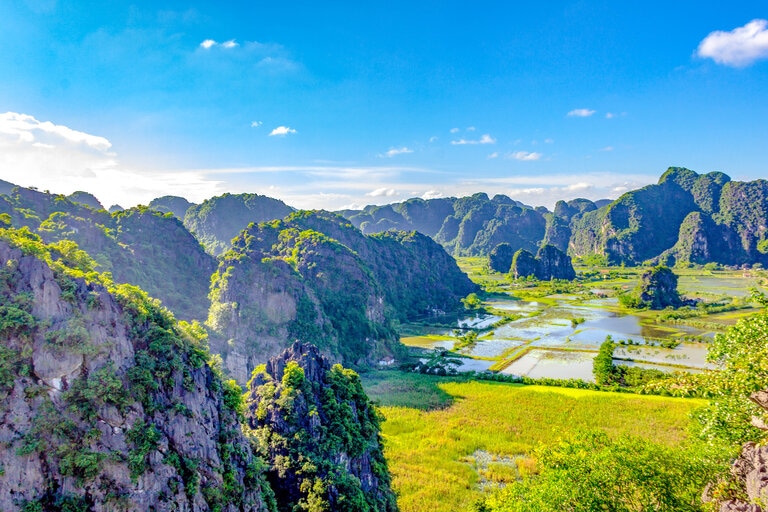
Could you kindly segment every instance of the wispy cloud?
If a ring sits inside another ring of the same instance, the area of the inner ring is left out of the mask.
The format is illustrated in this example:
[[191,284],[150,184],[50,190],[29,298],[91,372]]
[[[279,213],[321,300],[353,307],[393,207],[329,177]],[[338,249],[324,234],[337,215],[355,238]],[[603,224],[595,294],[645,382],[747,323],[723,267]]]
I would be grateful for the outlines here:
[[278,126],[272,130],[269,134],[269,136],[285,136],[290,134],[294,134],[299,133],[295,129],[285,126]]
[[735,67],[746,67],[758,60],[768,58],[768,20],[762,19],[755,19],[743,26],[729,31],[715,31],[706,36],[698,46],[697,55],[703,58],[711,58],[718,64]]
[[496,139],[492,137],[488,134],[483,134],[479,140],[468,140],[463,138],[458,140],[451,141],[451,145],[463,145],[494,144],[496,143]]
[[610,152],[614,150],[614,147],[612,146],[606,146],[602,148],[601,147],[600,151],[605,152]]
[[405,154],[413,153],[413,150],[407,147],[403,147],[399,148],[391,148],[383,154],[380,154],[377,156],[382,157],[391,158],[398,155]]
[[83,144],[91,148],[102,151],[107,151],[112,146],[108,139],[78,131],[62,125],[57,125],[47,121],[42,122],[29,115],[11,112],[0,114],[0,134],[10,135],[18,137],[19,141],[34,142],[37,135],[45,134],[60,138],[64,142]]
[[575,109],[568,112],[567,115],[569,117],[589,117],[596,113],[597,111],[585,108],[581,108],[579,109]]
[[437,136],[433,136],[429,138],[429,142],[432,143],[433,143],[439,140],[439,137]]
[[383,187],[374,190],[364,195],[371,197],[391,197],[397,195],[396,189]]
[[615,114],[611,112],[607,112],[605,115],[606,120],[607,119],[611,119],[615,117],[616,116]]
[[257,128],[261,126],[262,126],[263,122],[261,121],[252,121],[250,125],[253,128]]
[[517,160],[522,161],[534,161],[538,160],[543,156],[541,153],[535,152],[518,151],[509,154],[508,158]]
[[460,130],[459,128],[455,127],[450,129],[450,133],[454,134],[459,132]]
[[216,40],[211,39],[207,39],[200,43],[199,47],[206,50],[210,50],[214,48],[218,47],[226,49],[232,49],[241,46],[233,39],[229,40],[219,44]]
[[489,159],[495,159],[499,157],[499,153],[497,152],[493,152],[486,157]]

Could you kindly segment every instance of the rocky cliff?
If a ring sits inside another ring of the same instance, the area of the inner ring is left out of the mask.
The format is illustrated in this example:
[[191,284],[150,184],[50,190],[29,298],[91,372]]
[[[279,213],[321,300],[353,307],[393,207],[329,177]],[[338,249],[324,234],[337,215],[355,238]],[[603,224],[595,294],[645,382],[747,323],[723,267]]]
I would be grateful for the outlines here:
[[0,510],[32,510],[119,510],[252,511],[267,510],[272,496],[262,471],[263,465],[240,430],[238,418],[243,410],[239,387],[224,381],[205,363],[208,356],[199,326],[177,324],[171,315],[139,289],[128,285],[114,286],[107,277],[93,272],[93,261],[68,243],[47,246],[27,231],[0,229],[0,469]]
[[497,195],[492,198],[482,192],[468,197],[434,199],[430,200],[412,199],[400,204],[380,206],[370,206],[361,211],[345,211],[341,213],[366,234],[379,233],[392,229],[409,231],[414,230],[431,237],[443,246],[450,253],[456,256],[486,255],[499,243],[509,243],[514,250],[522,248],[531,251],[536,251],[544,235],[546,222],[543,213],[503,195]]
[[352,371],[330,363],[315,346],[297,343],[256,370],[249,384],[248,423],[258,441],[258,453],[267,460],[270,468],[267,474],[281,511],[306,510],[344,510],[360,512],[393,511],[397,509],[379,433],[379,416],[363,391],[358,376]]
[[535,257],[529,252],[524,250],[519,250],[513,255],[510,272],[515,279],[530,277],[534,277],[540,280],[561,279],[570,280],[574,279],[576,275],[569,256],[555,247],[550,245],[544,245],[537,253]]
[[187,209],[183,218],[185,227],[200,241],[209,253],[215,256],[220,255],[229,249],[231,241],[244,229],[251,223],[258,223],[275,219],[282,219],[294,209],[279,200],[256,194],[232,194],[228,193],[205,200],[202,204],[192,205]]
[[[26,226],[41,236],[47,242],[70,240],[75,242],[98,262],[102,272],[111,272],[115,281],[137,285],[160,300],[180,318],[205,320],[209,306],[207,298],[210,276],[215,269],[215,261],[177,219],[169,213],[163,214],[141,206],[109,214],[102,209],[94,209],[89,206],[96,199],[85,193],[76,193],[69,197],[16,187],[11,194],[0,196],[0,212],[8,213],[15,227]],[[76,202],[72,198],[86,202]]]
[[283,220],[249,226],[233,243],[233,249],[222,257],[218,272],[212,277],[211,306],[208,324],[216,334],[211,341],[213,350],[222,354],[227,370],[241,382],[245,382],[255,366],[278,354],[296,339],[315,343],[328,356],[352,365],[375,362],[377,357],[391,354],[399,348],[392,321],[437,314],[460,307],[460,299],[477,289],[441,247],[422,234],[390,232],[374,236],[365,236],[342,217],[326,212],[296,212]]

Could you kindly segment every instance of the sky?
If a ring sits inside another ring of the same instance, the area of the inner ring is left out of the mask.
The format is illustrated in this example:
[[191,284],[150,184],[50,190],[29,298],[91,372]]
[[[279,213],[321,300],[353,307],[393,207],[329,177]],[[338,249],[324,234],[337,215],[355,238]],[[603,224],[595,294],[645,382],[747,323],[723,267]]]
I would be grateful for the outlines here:
[[278,198],[295,207],[334,210],[403,201],[412,197],[457,197],[476,193],[503,194],[531,205],[551,208],[558,199],[609,198],[654,182],[670,166],[683,166],[701,173],[719,170],[740,181],[767,177],[768,140],[768,1],[618,1],[482,2],[392,0],[384,2],[143,1],[15,0],[0,2],[0,179],[57,193],[92,192],[103,204],[130,207],[168,194],[198,202],[221,193],[257,193]]

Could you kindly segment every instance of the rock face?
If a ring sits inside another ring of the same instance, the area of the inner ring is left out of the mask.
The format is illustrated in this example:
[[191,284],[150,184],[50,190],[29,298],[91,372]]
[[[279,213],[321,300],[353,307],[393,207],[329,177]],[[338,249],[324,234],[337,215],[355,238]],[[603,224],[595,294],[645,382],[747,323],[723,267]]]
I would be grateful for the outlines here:
[[561,279],[570,280],[574,279],[576,275],[572,265],[570,257],[555,247],[550,245],[546,245],[540,248],[535,258],[530,252],[522,250],[517,251],[513,257],[510,272],[515,279],[530,277],[534,277],[540,280]]
[[[768,501],[768,446],[751,442],[744,444],[740,456],[732,463],[731,474],[735,485],[731,489],[732,493],[738,492],[746,496],[747,500],[739,499],[729,499],[719,503],[721,512],[762,512],[766,510],[765,505]],[[751,394],[752,401],[768,411],[768,389]],[[764,431],[768,430],[768,426],[761,418],[753,417],[752,424]],[[704,495],[705,500],[709,500],[708,491]]]
[[231,240],[251,223],[258,223],[276,219],[282,219],[294,209],[279,200],[256,194],[226,194],[208,199],[198,205],[190,205],[183,218],[185,227],[200,241],[209,253],[215,256],[220,255],[229,249]]
[[399,346],[392,324],[393,320],[405,320],[458,309],[461,298],[477,289],[442,248],[426,236],[416,233],[389,232],[367,237],[342,217],[326,212],[295,212],[283,220],[249,226],[233,243],[233,249],[222,257],[218,272],[212,277],[211,306],[208,324],[216,334],[211,340],[212,350],[222,354],[227,371],[243,384],[257,365],[280,353],[296,339],[317,344],[325,355],[349,365],[368,363],[397,351]]
[[366,234],[378,233],[393,229],[408,231],[414,230],[429,236],[442,245],[450,253],[456,256],[468,256],[485,255],[501,243],[509,243],[515,251],[521,248],[531,251],[535,251],[544,235],[546,222],[543,213],[503,195],[497,195],[492,198],[482,192],[468,197],[425,200],[421,199],[411,199],[403,203],[381,206],[369,206],[361,211],[348,210],[341,213]]
[[272,466],[267,475],[281,511],[305,510],[396,511],[397,507],[381,445],[378,415],[364,393],[357,374],[338,365],[332,365],[313,345],[297,343],[256,370],[250,383],[247,419],[258,440],[258,452]]
[[16,187],[10,195],[0,196],[0,212],[9,213],[14,227],[25,226],[38,234],[47,242],[70,240],[75,242],[100,264],[100,272],[111,272],[115,281],[138,286],[160,300],[180,318],[187,320],[196,319],[204,322],[209,306],[207,295],[211,276],[216,266],[215,261],[175,217],[142,207],[117,211],[112,215],[101,209],[91,209],[87,193],[81,192],[67,197]]
[[502,273],[506,273],[510,270],[515,251],[513,250],[512,246],[507,243],[501,243],[492,250],[489,255],[489,268],[494,271]]
[[[237,423],[240,389],[222,381],[206,363],[207,353],[199,336],[178,326],[172,316],[137,288],[123,285],[107,291],[88,263],[64,253],[51,252],[38,239],[14,230],[2,230],[0,244],[0,475],[0,510],[78,510],[111,511],[116,510],[265,511],[270,493],[258,460]],[[73,275],[89,276],[87,282]],[[53,268],[43,260],[55,261]]]
[[658,266],[643,273],[640,281],[638,285],[639,298],[641,303],[654,310],[659,310],[669,307],[678,307],[682,305],[682,301],[677,290],[678,276],[667,267]]

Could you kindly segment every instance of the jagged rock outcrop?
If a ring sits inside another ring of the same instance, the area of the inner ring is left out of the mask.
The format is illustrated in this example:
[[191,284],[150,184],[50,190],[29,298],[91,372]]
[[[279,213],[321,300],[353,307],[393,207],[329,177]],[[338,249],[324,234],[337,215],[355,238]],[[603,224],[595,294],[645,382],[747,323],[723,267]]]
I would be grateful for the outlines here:
[[178,219],[183,222],[187,211],[194,204],[182,197],[168,195],[153,199],[148,205],[150,209],[164,213],[170,212]]
[[538,265],[538,271],[537,278],[541,280],[560,279],[573,280],[576,276],[570,257],[559,249],[551,245],[545,245],[539,249],[536,258]]
[[662,266],[657,266],[643,273],[637,287],[637,293],[641,305],[654,310],[660,310],[669,307],[677,308],[681,306],[683,302],[677,290],[678,277],[670,268]]
[[515,279],[530,277],[535,277],[538,270],[538,262],[533,254],[526,250],[520,249],[514,254],[510,270],[510,272]]
[[93,264],[74,250],[59,251],[46,246],[30,234],[3,228],[0,239],[0,469],[0,511],[54,510],[265,511],[272,495],[263,474],[262,465],[239,428],[240,388],[222,381],[206,363],[207,353],[198,330],[178,326],[172,316],[137,288],[125,285],[106,290],[107,281],[93,272]]
[[514,254],[511,266],[510,272],[515,279],[530,277],[534,277],[540,280],[560,279],[573,280],[576,276],[569,256],[555,247],[550,245],[544,245],[537,253],[535,257],[529,251],[519,250]]
[[100,272],[111,272],[115,282],[135,284],[162,301],[177,317],[187,320],[196,319],[201,321],[206,318],[209,305],[207,297],[210,277],[216,267],[215,261],[176,218],[141,206],[109,214],[100,207],[96,210],[90,206],[99,202],[89,194],[80,191],[68,197],[17,187],[8,195],[0,195],[0,212],[8,213],[14,227],[26,226],[41,236],[47,242],[70,240],[75,242],[100,264]]
[[294,210],[283,202],[279,200],[256,194],[225,194],[205,200],[202,204],[191,205],[187,210],[183,219],[184,225],[203,245],[209,253],[215,256],[220,255],[229,249],[232,240],[251,223],[258,223],[276,219],[281,219]]
[[388,512],[397,510],[395,498],[390,486],[390,477],[383,454],[379,428],[380,417],[364,393],[358,375],[340,365],[332,365],[314,345],[297,343],[256,370],[249,384],[247,421],[258,442],[258,453],[268,461],[270,468],[267,475],[281,511],[302,510],[336,510]]
[[515,252],[511,245],[507,243],[501,243],[489,252],[489,268],[495,272],[506,273],[510,270]]
[[393,354],[399,346],[392,324],[393,319],[404,320],[456,310],[460,305],[460,299],[477,289],[442,248],[426,236],[416,233],[389,232],[367,237],[340,216],[326,212],[300,212],[292,213],[287,219],[249,226],[233,243],[233,249],[223,256],[217,273],[213,275],[211,295],[212,302],[208,323],[215,333],[211,340],[212,350],[222,354],[227,371],[241,382],[245,382],[255,366],[278,354],[295,340],[312,341],[328,356],[351,365],[375,362],[376,358]]
[[460,198],[411,199],[403,203],[381,206],[368,206],[363,211],[349,210],[340,212],[366,234],[379,233],[392,229],[408,231],[415,230],[433,238],[450,253],[457,256],[474,255],[486,255],[500,243],[509,243],[514,250],[522,248],[531,251],[535,251],[544,235],[546,222],[543,212],[503,195],[496,195],[491,199],[484,192]]

